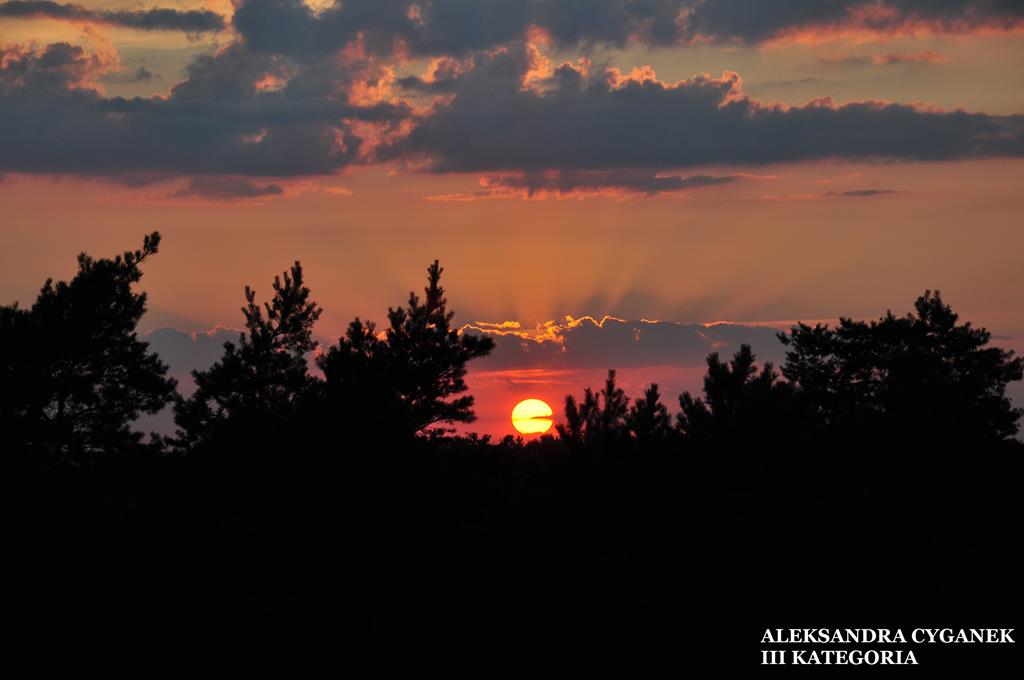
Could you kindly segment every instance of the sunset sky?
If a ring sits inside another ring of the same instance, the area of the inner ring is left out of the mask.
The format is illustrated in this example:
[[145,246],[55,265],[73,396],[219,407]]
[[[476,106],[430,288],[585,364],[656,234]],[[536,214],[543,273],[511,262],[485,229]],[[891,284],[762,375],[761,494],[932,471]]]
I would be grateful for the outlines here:
[[237,335],[244,284],[265,297],[274,275],[301,259],[315,297],[325,310],[316,332],[324,344],[333,343],[353,316],[377,320],[424,284],[427,264],[439,257],[457,321],[498,338],[498,350],[470,373],[480,421],[471,428],[501,436],[511,430],[508,412],[520,398],[541,397],[559,408],[564,394],[598,384],[607,368],[618,368],[631,397],[652,379],[662,384],[671,408],[680,390],[699,388],[705,354],[751,342],[761,358],[782,359],[773,331],[791,323],[907,312],[924,289],[937,289],[962,317],[992,330],[998,344],[1024,351],[1024,3],[1012,0],[793,0],[420,0],[209,0],[48,2],[0,0],[0,302],[30,303],[45,278],[72,276],[78,251],[104,256],[136,246],[154,228],[164,235],[160,253],[144,270],[151,306],[142,328],[180,376],[218,356],[220,343]]

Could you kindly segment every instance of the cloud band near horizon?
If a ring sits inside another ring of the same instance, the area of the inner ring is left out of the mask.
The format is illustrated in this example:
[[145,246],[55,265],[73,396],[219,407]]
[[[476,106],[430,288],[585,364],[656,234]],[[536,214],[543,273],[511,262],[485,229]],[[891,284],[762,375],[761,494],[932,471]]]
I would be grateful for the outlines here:
[[41,18],[84,23],[95,23],[147,31],[180,31],[190,34],[217,32],[227,29],[228,21],[221,15],[207,9],[189,10],[179,10],[167,8],[154,8],[142,10],[92,10],[78,4],[53,2],[49,0],[9,0],[0,4],[0,19],[36,19]]

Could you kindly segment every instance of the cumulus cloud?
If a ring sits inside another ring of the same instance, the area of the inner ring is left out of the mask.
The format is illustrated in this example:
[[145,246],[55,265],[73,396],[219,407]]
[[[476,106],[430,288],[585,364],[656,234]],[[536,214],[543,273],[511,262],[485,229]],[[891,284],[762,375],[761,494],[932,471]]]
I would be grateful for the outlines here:
[[99,54],[89,54],[81,47],[65,42],[51,43],[41,50],[18,46],[0,47],[0,96],[17,94],[21,91],[45,91],[66,90],[82,86],[109,70],[113,66],[109,60]]
[[345,0],[315,11],[301,0],[239,0],[232,22],[253,50],[310,57],[336,51],[358,38],[364,47],[381,54],[397,50],[416,55],[455,55],[493,48],[522,36],[530,27],[542,30],[553,42],[565,48],[598,44],[620,46],[637,41],[657,47],[697,42],[750,43],[829,35],[843,31],[895,33],[923,30],[946,33],[962,33],[983,29],[1005,30],[1019,27],[1024,19],[1024,8],[1013,0],[795,0],[769,3],[762,0],[589,0],[585,3],[562,0]]
[[[450,77],[447,86],[453,96],[437,105],[433,115],[423,117],[417,128],[390,148],[390,158],[422,157],[438,172],[476,172],[566,170],[602,170],[632,168],[680,168],[724,164],[751,165],[832,158],[859,159],[941,160],[997,156],[1018,156],[1024,153],[1024,116],[997,116],[959,111],[939,112],[902,104],[865,102],[835,105],[828,98],[793,107],[761,103],[743,94],[739,74],[724,72],[721,77],[701,75],[675,83],[660,82],[649,67],[626,75],[613,68],[586,70],[569,62],[556,67],[540,88],[522,88],[521,80],[529,65],[523,51],[505,50],[479,59],[475,69]],[[406,81],[404,86],[416,89],[421,83]]]
[[[279,178],[333,174],[350,165],[395,161],[421,170],[484,174],[484,184],[478,191],[434,197],[438,200],[473,200],[514,196],[655,195],[710,187],[736,181],[736,174],[707,174],[702,168],[838,159],[946,160],[1020,156],[1024,151],[1024,116],[946,111],[874,101],[835,105],[828,98],[793,107],[758,101],[744,93],[739,74],[700,75],[678,82],[662,82],[649,66],[625,72],[584,59],[555,66],[522,34],[544,30],[539,42],[614,40],[611,19],[625,12],[641,34],[661,34],[661,16],[675,16],[673,27],[691,22],[718,0],[681,8],[679,3],[594,2],[587,17],[574,15],[574,3],[525,1],[386,3],[351,0],[316,12],[300,0],[243,0],[233,18],[241,37],[212,54],[197,56],[165,97],[105,97],[101,82],[144,81],[152,75],[144,69],[124,74],[119,63],[68,44],[0,47],[0,172],[76,174],[129,179],[217,176]],[[425,75],[396,77],[394,61],[378,55],[398,49],[404,54],[445,52]],[[196,196],[213,192],[268,195],[281,185],[232,182],[215,188],[205,179],[185,193]],[[957,4],[888,3],[915,16]],[[890,61],[931,59],[921,55],[882,55]],[[994,16],[996,4],[986,3],[986,16]],[[981,8],[970,15],[980,23]]]
[[270,55],[256,55],[236,44],[213,55],[200,56],[188,66],[186,79],[172,88],[169,97],[138,98],[106,97],[90,82],[112,69],[79,47],[60,42],[43,48],[0,47],[0,171],[116,176],[201,175],[289,176],[330,174],[358,159],[364,139],[353,128],[360,123],[385,126],[408,116],[405,106],[383,102],[357,106],[348,102],[345,86],[352,78],[350,67],[333,61],[299,68]]
[[91,10],[80,5],[59,3],[48,0],[10,0],[0,3],[0,18],[45,18],[77,22],[96,23],[123,27],[146,31],[180,31],[192,34],[221,31],[226,29],[227,23],[224,17],[207,9],[185,10],[158,8],[143,10]]

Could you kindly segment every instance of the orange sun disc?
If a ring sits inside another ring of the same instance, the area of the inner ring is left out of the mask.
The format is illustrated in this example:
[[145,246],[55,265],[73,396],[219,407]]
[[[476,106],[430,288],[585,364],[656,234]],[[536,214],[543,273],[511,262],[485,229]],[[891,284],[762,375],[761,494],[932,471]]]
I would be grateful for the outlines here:
[[523,434],[541,434],[550,429],[553,423],[553,412],[551,407],[541,399],[530,398],[519,402],[513,409],[511,415],[512,424],[517,431]]

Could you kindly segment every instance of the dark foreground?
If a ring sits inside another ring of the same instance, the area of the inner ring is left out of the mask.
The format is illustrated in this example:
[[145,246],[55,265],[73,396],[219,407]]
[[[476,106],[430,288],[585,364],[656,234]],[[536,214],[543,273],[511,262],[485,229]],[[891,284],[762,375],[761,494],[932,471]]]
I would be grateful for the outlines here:
[[[631,401],[609,376],[603,390],[568,397],[555,436],[524,443],[444,436],[444,428],[474,418],[464,379],[468,362],[492,351],[492,339],[457,331],[434,262],[423,295],[389,311],[385,330],[357,319],[310,371],[313,326],[320,314],[297,264],[274,282],[272,301],[261,306],[247,288],[244,331],[211,368],[193,373],[194,390],[186,397],[135,331],[147,299],[133,288],[161,239],[154,232],[139,249],[111,259],[79,258],[79,273],[69,282],[46,282],[32,307],[0,306],[0,462],[8,511],[4,604],[10,660],[24,655],[34,671],[125,668],[143,678],[177,665],[192,673],[287,664],[289,678],[301,667],[362,677],[657,676],[711,669],[712,673],[865,671],[861,668],[761,668],[766,628],[1013,628],[1020,610],[1019,546],[1020,412],[1006,397],[1006,385],[1024,375],[1022,359],[989,344],[990,333],[961,322],[936,293],[926,292],[907,316],[793,329],[779,336],[788,349],[781,374],[742,346],[728,362],[712,353],[701,396],[684,394],[672,414],[653,385]],[[928,677],[951,669],[984,678],[1008,662],[1015,646],[916,646],[911,649]],[[174,437],[145,439],[135,428],[138,416],[173,407],[178,429]]]
[[[292,450],[288,467],[266,451],[245,449],[246,464],[159,457],[30,475],[17,484],[17,530],[8,559],[16,564],[16,579],[10,582],[21,635],[48,661],[77,649],[114,663],[140,650],[153,665],[212,653],[231,664],[284,656],[304,664],[318,659],[330,667],[485,677],[610,668],[631,675],[662,666],[675,672],[712,665],[758,670],[763,629],[797,627],[1012,627],[1020,610],[1016,512],[1020,448],[1012,444],[983,450],[919,450],[858,442],[846,447],[686,453],[670,450],[568,448],[554,440],[524,446],[418,442],[388,451],[379,441],[339,450]],[[919,663],[927,667],[997,663],[1010,652],[993,648],[915,647]]]

